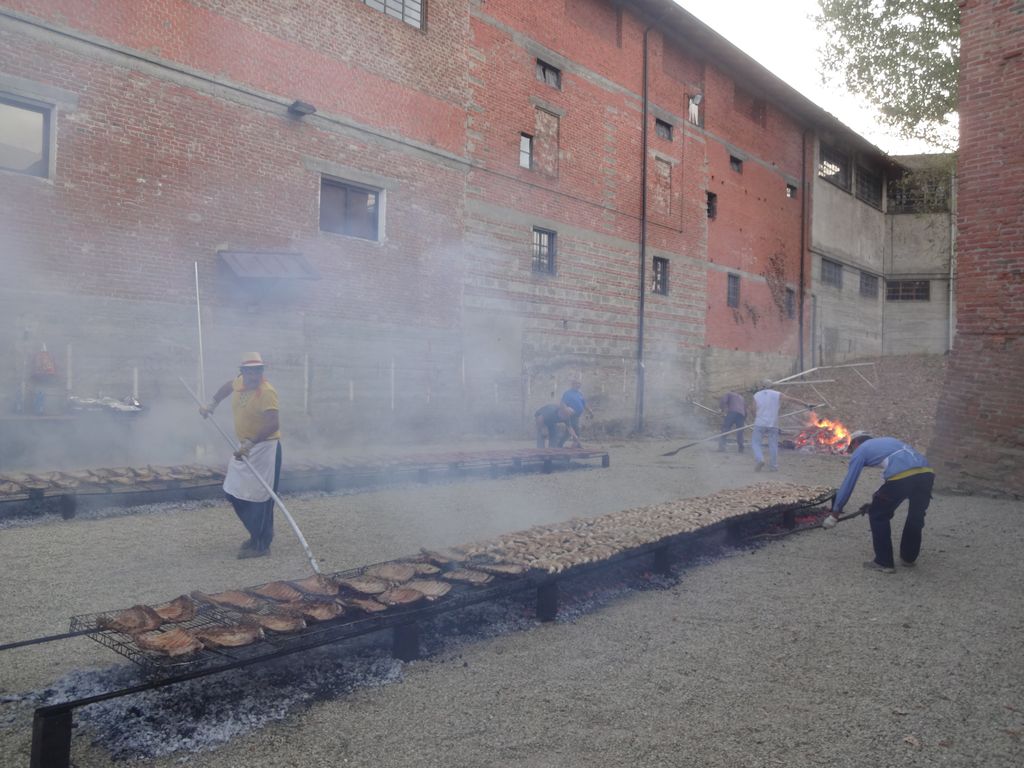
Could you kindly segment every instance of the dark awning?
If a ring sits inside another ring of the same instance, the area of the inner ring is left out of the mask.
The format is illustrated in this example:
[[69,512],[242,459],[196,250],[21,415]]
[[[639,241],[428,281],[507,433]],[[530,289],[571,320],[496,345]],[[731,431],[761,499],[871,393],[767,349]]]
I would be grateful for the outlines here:
[[241,251],[219,251],[218,255],[235,276],[248,279],[284,279],[317,280],[321,277],[309,264],[301,253]]

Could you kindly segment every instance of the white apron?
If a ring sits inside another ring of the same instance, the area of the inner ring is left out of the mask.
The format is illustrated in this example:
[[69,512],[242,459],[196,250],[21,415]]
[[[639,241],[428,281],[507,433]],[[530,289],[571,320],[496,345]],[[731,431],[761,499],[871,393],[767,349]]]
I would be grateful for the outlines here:
[[[224,491],[237,499],[254,502],[265,502],[271,496],[243,460],[232,457],[229,462],[223,487]],[[278,440],[269,440],[255,444],[251,449],[248,456],[249,462],[264,480],[268,486],[273,487]]]

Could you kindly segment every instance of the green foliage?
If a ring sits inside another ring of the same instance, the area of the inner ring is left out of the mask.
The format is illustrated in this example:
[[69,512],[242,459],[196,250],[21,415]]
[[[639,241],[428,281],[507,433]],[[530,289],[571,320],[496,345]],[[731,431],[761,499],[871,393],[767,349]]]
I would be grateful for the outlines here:
[[955,120],[959,63],[959,0],[819,0],[820,12],[814,20],[826,39],[820,52],[825,81],[842,79],[851,92],[862,95],[878,107],[885,122],[907,137],[920,138],[948,149],[956,144]]

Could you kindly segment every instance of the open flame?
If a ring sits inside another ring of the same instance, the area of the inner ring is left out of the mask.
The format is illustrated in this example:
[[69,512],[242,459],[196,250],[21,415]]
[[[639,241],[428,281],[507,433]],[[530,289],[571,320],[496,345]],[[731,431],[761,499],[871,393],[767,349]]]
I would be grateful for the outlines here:
[[822,418],[812,411],[809,417],[811,423],[795,437],[794,441],[796,449],[806,449],[830,453],[841,453],[845,451],[849,443],[850,431],[840,422]]

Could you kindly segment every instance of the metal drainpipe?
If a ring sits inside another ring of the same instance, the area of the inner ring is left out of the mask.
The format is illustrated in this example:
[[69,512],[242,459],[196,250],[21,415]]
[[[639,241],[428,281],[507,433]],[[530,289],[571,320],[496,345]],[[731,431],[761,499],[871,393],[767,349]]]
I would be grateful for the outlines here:
[[956,244],[956,194],[957,176],[954,168],[949,177],[950,188],[949,201],[949,234],[950,238],[949,253],[950,260],[949,267],[949,281],[947,314],[948,318],[948,331],[947,352],[952,351],[955,337],[955,317],[954,313],[955,307],[954,303],[955,297],[954,285],[956,270],[957,255]]
[[804,354],[805,338],[804,318],[805,312],[806,236],[808,203],[809,194],[806,173],[807,128],[802,134],[801,179],[802,196],[801,205],[800,254],[798,319],[799,365],[799,370],[806,370]]
[[641,198],[639,256],[639,285],[637,358],[636,387],[636,433],[642,433],[644,424],[645,365],[644,350],[645,291],[646,268],[646,229],[647,195],[648,109],[648,38],[650,30],[659,22],[655,21],[645,29],[643,35],[642,66],[642,129],[641,136],[642,152],[641,175]]

